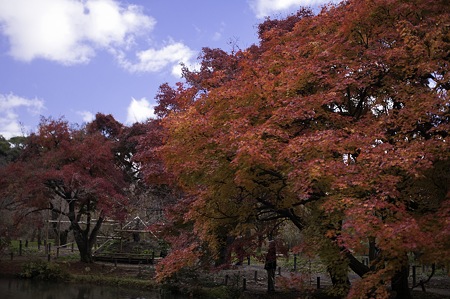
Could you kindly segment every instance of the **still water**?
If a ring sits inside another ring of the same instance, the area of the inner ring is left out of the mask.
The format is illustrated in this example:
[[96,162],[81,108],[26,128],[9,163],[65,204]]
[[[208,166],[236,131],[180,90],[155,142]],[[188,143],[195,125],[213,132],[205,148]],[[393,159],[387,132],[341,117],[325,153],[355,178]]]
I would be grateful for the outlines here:
[[10,279],[0,278],[0,298],[3,299],[98,299],[102,298],[111,299],[182,299],[187,297],[182,297],[158,292],[142,291],[109,286],[101,286],[85,284],[60,283],[14,279]]

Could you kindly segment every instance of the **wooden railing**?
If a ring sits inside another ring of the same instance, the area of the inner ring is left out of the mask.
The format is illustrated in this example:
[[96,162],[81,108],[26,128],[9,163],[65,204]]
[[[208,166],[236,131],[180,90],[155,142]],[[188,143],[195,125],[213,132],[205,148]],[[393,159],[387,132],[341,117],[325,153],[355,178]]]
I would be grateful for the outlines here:
[[118,262],[134,264],[153,264],[157,262],[160,258],[156,258],[154,252],[148,254],[126,253],[98,253],[94,254],[94,259],[97,261],[104,261],[118,263]]

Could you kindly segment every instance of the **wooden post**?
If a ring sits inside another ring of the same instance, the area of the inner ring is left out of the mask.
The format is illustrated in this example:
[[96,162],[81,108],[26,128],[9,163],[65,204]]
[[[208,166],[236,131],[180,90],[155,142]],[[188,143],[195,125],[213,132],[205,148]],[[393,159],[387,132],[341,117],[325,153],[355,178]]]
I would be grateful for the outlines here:
[[320,289],[321,285],[320,287],[320,277],[317,277],[317,289]]
[[250,255],[249,257],[248,255],[247,260],[248,265],[250,265],[251,261]]
[[243,291],[247,290],[246,289],[246,279],[244,276],[243,281]]
[[416,284],[416,266],[412,266],[412,270],[413,282],[413,286],[417,285]]
[[38,228],[38,242],[37,240],[38,244],[38,250],[40,250],[40,248],[42,244],[41,245],[42,239],[42,235],[41,237],[42,231],[41,233],[41,228]]
[[281,275],[281,267],[278,267],[278,275]]
[[[49,228],[50,214],[50,209],[53,209],[52,208],[51,204],[50,203],[50,208],[48,211],[47,209],[47,213],[46,230],[46,240],[45,238],[44,242],[45,245],[46,247],[49,242],[48,237],[49,239]],[[47,246],[46,248],[46,254],[50,254],[49,253],[47,250]]]
[[312,281],[311,277],[312,278],[311,263],[311,258],[309,258],[309,267],[308,272],[309,276],[310,286],[312,285]]
[[422,291],[423,292],[425,293],[426,291],[425,285],[421,279],[420,283]]
[[298,271],[297,270],[297,254],[294,254],[294,272]]
[[[59,213],[58,217],[57,230],[57,240],[55,240],[55,245],[57,246],[61,246],[60,228],[61,224],[61,213]],[[62,203],[63,202],[60,202],[60,211],[63,209],[61,207]]]
[[28,238],[25,242],[25,248],[28,248],[29,243],[28,240]]
[[257,276],[258,272],[255,270],[254,275],[254,279],[256,283],[257,281]]

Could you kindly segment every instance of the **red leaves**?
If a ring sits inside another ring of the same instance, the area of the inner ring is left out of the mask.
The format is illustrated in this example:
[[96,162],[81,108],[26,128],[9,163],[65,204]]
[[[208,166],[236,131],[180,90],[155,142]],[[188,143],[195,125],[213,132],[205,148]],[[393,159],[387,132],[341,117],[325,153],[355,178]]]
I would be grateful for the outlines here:
[[[124,202],[123,188],[125,187],[123,174],[116,164],[111,142],[95,131],[88,134],[82,130],[70,129],[67,122],[60,120],[43,119],[37,134],[30,136],[29,141],[22,157],[23,161],[11,164],[9,168],[17,186],[15,192],[18,200],[23,200],[32,206],[44,206],[52,197],[59,198],[64,201],[77,200],[81,203],[87,200],[95,199],[99,208],[104,208],[107,213],[112,215],[114,210],[114,202]],[[29,196],[33,201],[26,201]],[[39,194],[46,194],[46,196],[39,196]],[[114,130],[108,134],[114,134]]]
[[[448,54],[449,44],[447,3],[442,1],[437,5],[425,0],[412,2],[383,0],[365,1],[356,0],[323,10],[315,17],[305,13],[282,20],[268,20],[260,26],[261,44],[244,51],[228,54],[220,50],[205,49],[202,58],[202,69],[198,72],[185,71],[188,87],[179,84],[176,90],[165,86],[161,93],[163,106],[170,107],[171,113],[163,113],[164,139],[158,151],[179,184],[196,197],[186,207],[185,220],[193,224],[197,237],[205,242],[216,242],[210,235],[225,227],[228,234],[241,225],[249,227],[260,225],[265,215],[289,219],[299,228],[304,227],[316,234],[314,238],[326,237],[350,250],[361,250],[367,237],[373,237],[385,257],[401,255],[410,250],[421,250],[434,257],[431,248],[443,250],[443,238],[426,239],[425,232],[447,237],[444,218],[436,217],[434,226],[430,220],[448,205],[448,184],[431,187],[435,171],[449,159],[448,134],[449,123],[448,78],[449,71]],[[364,288],[378,283],[393,273],[396,264],[390,270],[373,273]],[[444,170],[440,180],[448,182],[448,170]]]
[[176,273],[183,269],[188,269],[195,266],[199,259],[200,253],[197,244],[192,244],[188,244],[183,248],[177,249],[170,252],[168,256],[158,263],[156,267],[157,272],[156,279],[159,282],[161,282],[172,277]]

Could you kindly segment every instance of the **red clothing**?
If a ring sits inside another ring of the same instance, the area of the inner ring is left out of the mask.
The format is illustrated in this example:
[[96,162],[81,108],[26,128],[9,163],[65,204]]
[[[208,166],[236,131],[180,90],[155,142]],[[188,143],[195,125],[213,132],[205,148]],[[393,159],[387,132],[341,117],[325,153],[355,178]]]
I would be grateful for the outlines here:
[[275,269],[277,268],[276,259],[276,246],[275,242],[270,242],[269,245],[268,251],[266,257],[265,263],[265,267],[263,267],[267,270],[271,269]]

